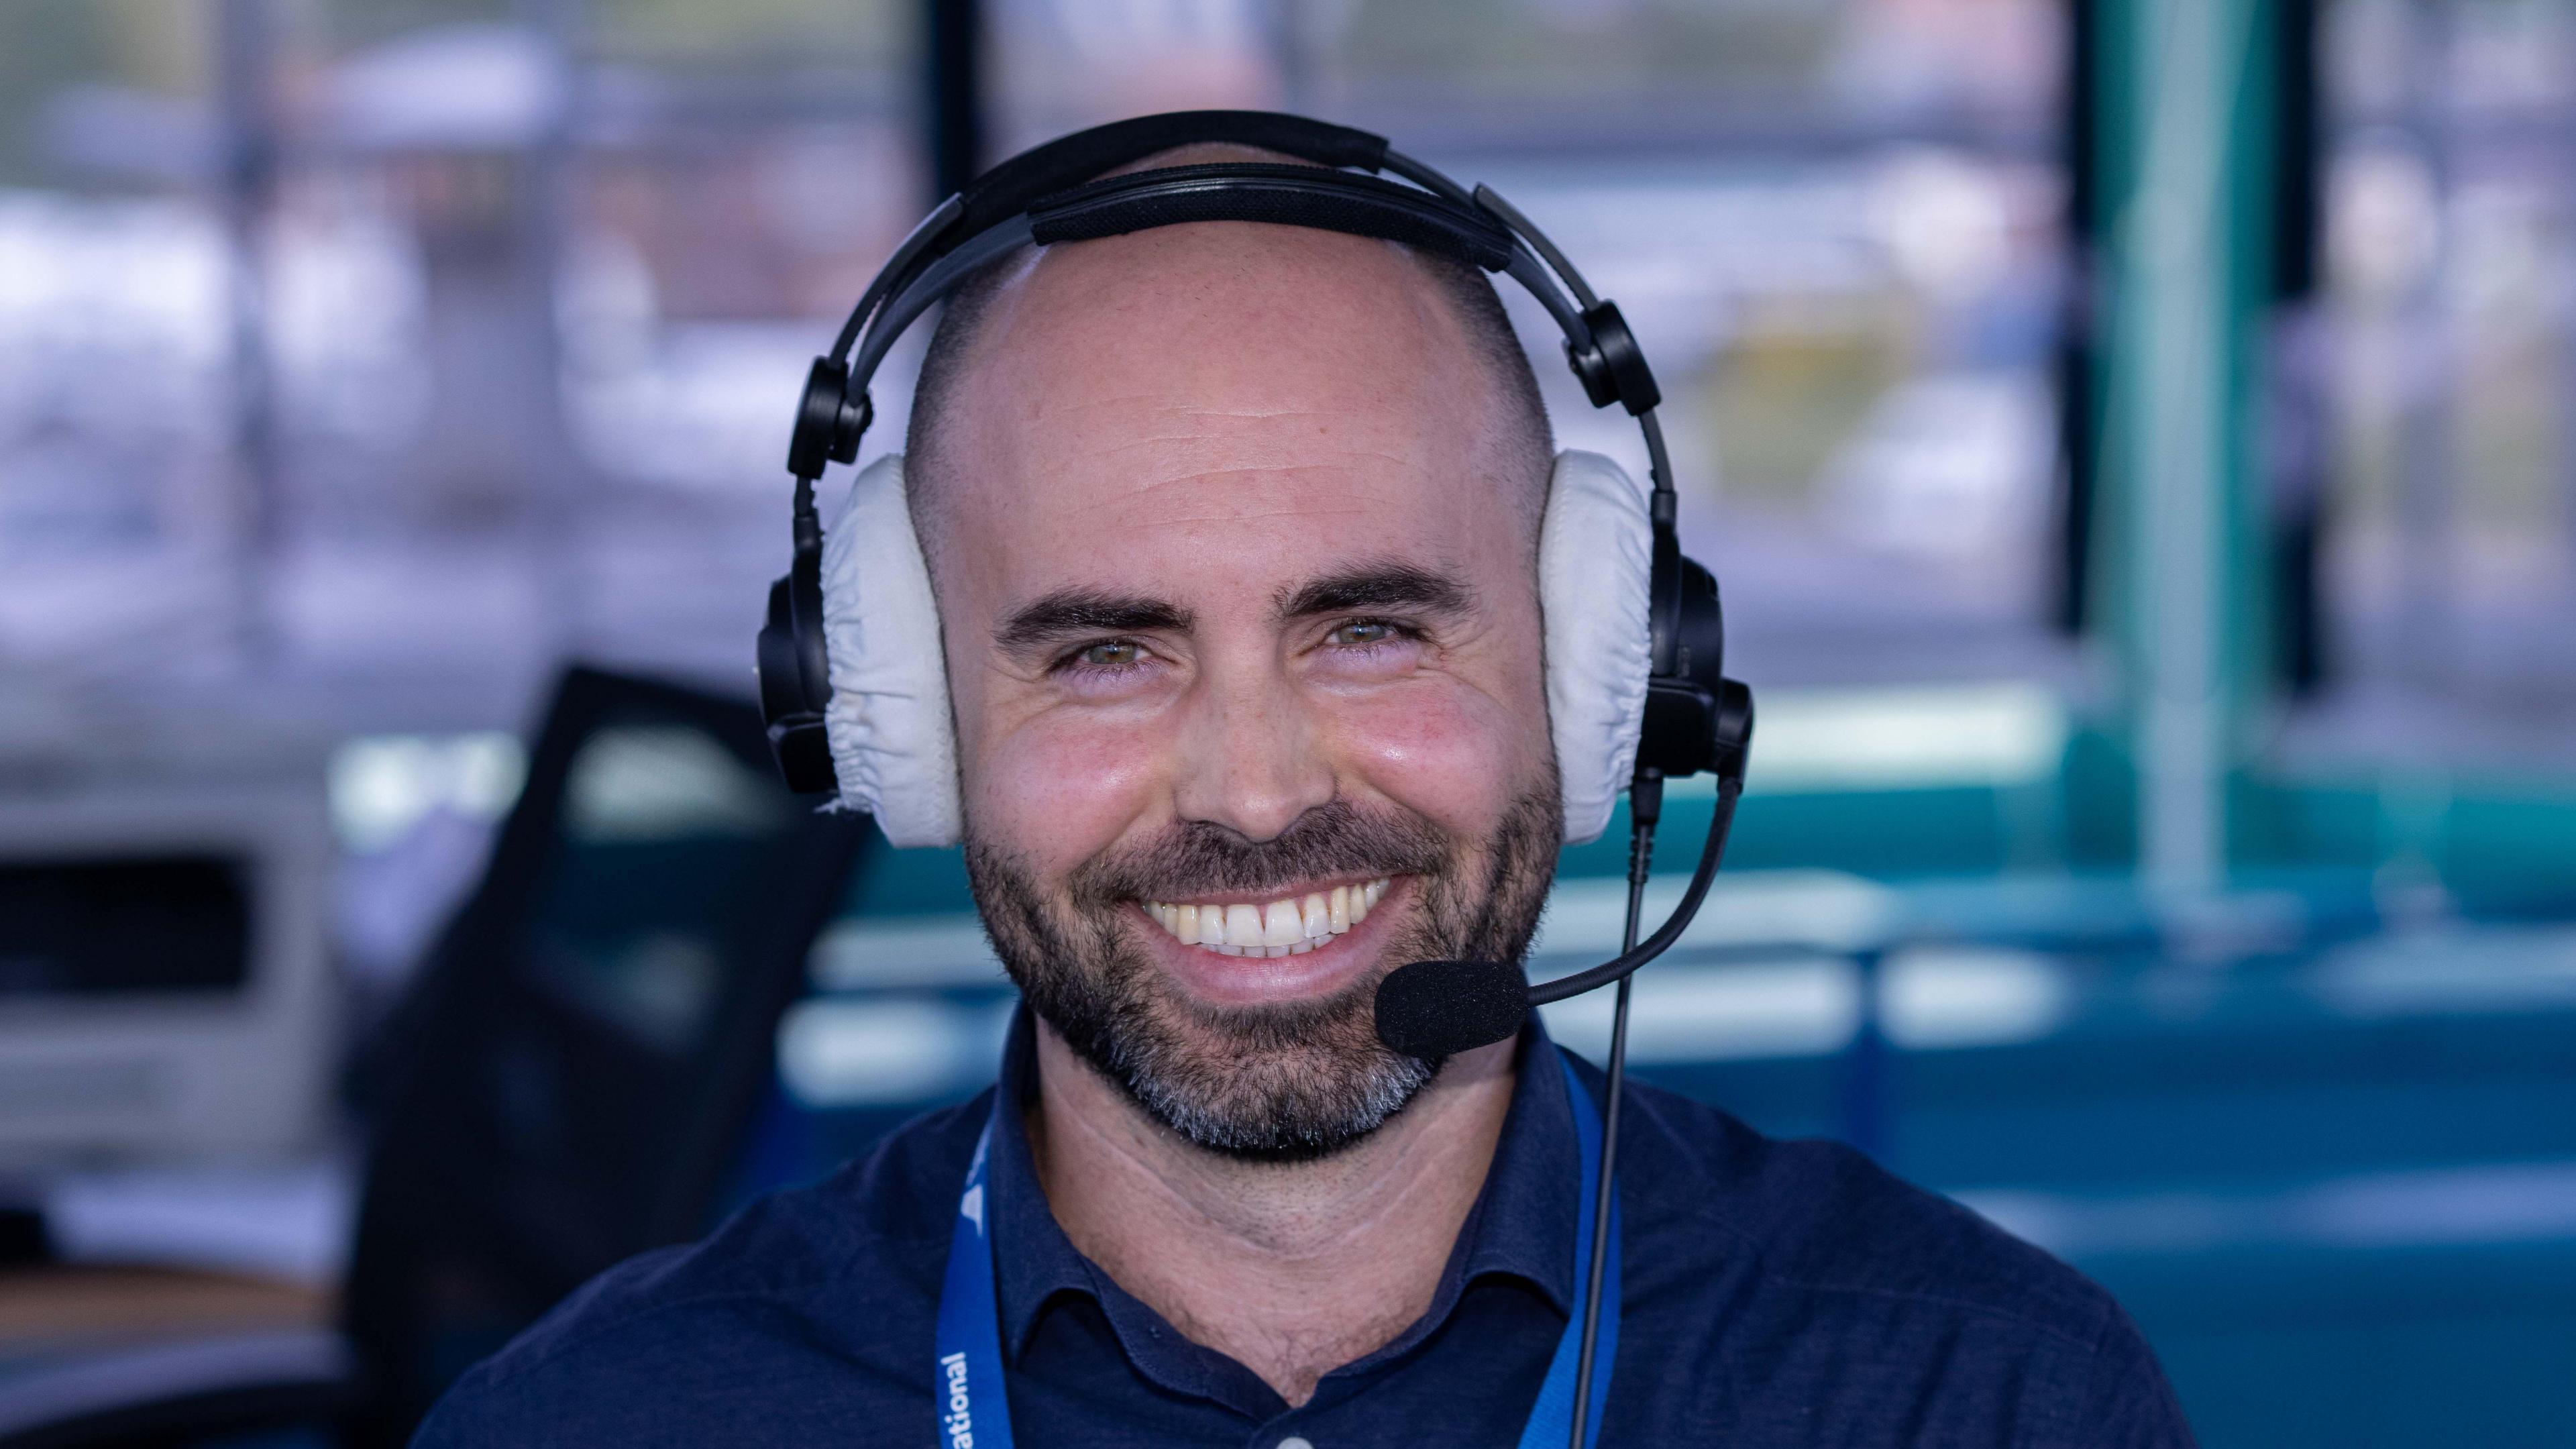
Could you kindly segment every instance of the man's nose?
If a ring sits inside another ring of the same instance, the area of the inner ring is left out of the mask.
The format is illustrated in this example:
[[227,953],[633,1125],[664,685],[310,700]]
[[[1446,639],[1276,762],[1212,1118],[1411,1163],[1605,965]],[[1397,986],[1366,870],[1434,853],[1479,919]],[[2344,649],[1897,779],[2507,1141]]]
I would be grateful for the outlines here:
[[1201,681],[1183,737],[1175,789],[1175,806],[1183,819],[1220,824],[1253,841],[1275,838],[1303,813],[1332,799],[1337,785],[1310,711],[1274,667],[1211,670]]

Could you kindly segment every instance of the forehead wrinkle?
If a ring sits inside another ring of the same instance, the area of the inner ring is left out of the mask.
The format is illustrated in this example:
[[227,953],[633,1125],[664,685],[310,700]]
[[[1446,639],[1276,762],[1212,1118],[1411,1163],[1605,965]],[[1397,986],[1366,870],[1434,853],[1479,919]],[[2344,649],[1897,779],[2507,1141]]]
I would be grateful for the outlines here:
[[1279,508],[1256,511],[1205,515],[1185,521],[1219,523],[1234,523],[1266,519],[1297,519],[1314,517],[1320,514],[1357,515],[1363,511],[1355,508]]
[[[1304,460],[1284,461],[1261,469],[1245,463],[1223,471],[1309,471],[1330,466],[1333,459],[1360,459],[1407,467],[1418,461],[1413,455],[1388,448],[1353,444],[1314,450]],[[1134,439],[1101,445],[1096,451],[1103,456],[1121,456],[1142,451],[1165,449],[1178,453],[1202,453],[1233,450],[1234,444],[1222,439],[1165,436],[1156,438]]]
[[[1232,467],[1195,469],[1173,476],[1147,481],[1140,486],[1155,488],[1183,486],[1192,481],[1258,477],[1292,478],[1321,472],[1339,475],[1344,471],[1337,466],[1321,463],[1279,465],[1243,465]],[[1378,457],[1398,464],[1403,461],[1388,455],[1360,453],[1358,457]]]
[[1208,524],[1234,524],[1267,519],[1312,519],[1322,517],[1364,517],[1367,511],[1358,507],[1318,507],[1308,508],[1284,508],[1247,512],[1243,511],[1176,514],[1154,520],[1155,526],[1178,526]]
[[[1166,446],[1212,447],[1240,446],[1243,439],[1212,436],[1204,430],[1196,431],[1132,435],[1102,447],[1104,452],[1124,452],[1147,448]],[[1345,452],[1355,450],[1344,445],[1333,450]],[[1358,451],[1384,451],[1363,449]]]
[[1203,416],[1264,422],[1319,417],[1337,421],[1346,420],[1346,414],[1312,406],[1286,406],[1264,407],[1251,405],[1227,406],[1196,402],[1167,402],[1153,406],[1153,411],[1185,417]]
[[1429,431],[1420,421],[1441,411],[1430,407],[1388,407],[1377,401],[1362,405],[1268,409],[1182,405],[1160,406],[1147,410],[1152,424],[1124,430],[1110,448],[1125,449],[1162,444],[1226,445],[1249,439],[1289,438],[1308,441],[1320,437],[1334,439],[1331,444],[1307,442],[1307,446],[1347,448],[1346,437],[1390,430],[1384,424],[1395,424],[1403,435],[1421,440]]
[[[1321,513],[1358,514],[1374,494],[1361,490],[1347,502],[1318,500],[1309,506],[1266,508],[1250,511],[1222,509],[1222,498],[1203,500],[1190,496],[1204,485],[1220,487],[1229,481],[1263,479],[1290,484],[1319,473],[1338,483],[1349,477],[1347,467],[1320,463],[1296,465],[1198,469],[1176,462],[1173,467],[1155,474],[1127,477],[1114,495],[1103,501],[1114,506],[1151,506],[1171,509],[1153,521],[1225,520]],[[1390,456],[1379,455],[1386,463],[1401,467],[1403,460]],[[1096,512],[1100,504],[1082,505],[1083,512]],[[1043,495],[1051,491],[1041,486],[1035,490]]]
[[[1227,508],[1219,497],[1172,511],[1159,511],[1150,521],[1205,521],[1209,523],[1243,523],[1254,518],[1312,518],[1326,514],[1356,518],[1368,512],[1363,498],[1312,498],[1301,503],[1274,503]],[[1339,481],[1345,471],[1320,467],[1232,467],[1228,469],[1197,469],[1157,480],[1140,480],[1121,496],[1121,503],[1151,507],[1158,495],[1201,487],[1224,487],[1229,480],[1267,480],[1293,486],[1301,475],[1326,472]]]

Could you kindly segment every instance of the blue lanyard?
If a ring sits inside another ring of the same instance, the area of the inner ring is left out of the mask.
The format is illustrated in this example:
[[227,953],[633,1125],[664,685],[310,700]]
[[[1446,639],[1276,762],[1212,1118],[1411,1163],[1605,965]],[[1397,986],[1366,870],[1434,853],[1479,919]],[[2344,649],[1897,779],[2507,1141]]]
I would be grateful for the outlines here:
[[[993,1126],[988,1116],[968,1168],[958,1210],[937,1317],[935,1381],[939,1428],[943,1449],[1015,1449],[1003,1377],[987,1179]],[[1581,1167],[1578,1220],[1574,1244],[1576,1289],[1568,1322],[1519,1443],[1521,1449],[1560,1449],[1569,1444],[1579,1353],[1581,1309],[1596,1192],[1602,1125],[1599,1110],[1561,1052],[1558,1059],[1573,1108]],[[1592,1387],[1584,1443],[1596,1446],[1616,1349],[1620,1316],[1620,1221],[1614,1192]],[[997,1091],[992,1112],[997,1115],[1004,1105]]]

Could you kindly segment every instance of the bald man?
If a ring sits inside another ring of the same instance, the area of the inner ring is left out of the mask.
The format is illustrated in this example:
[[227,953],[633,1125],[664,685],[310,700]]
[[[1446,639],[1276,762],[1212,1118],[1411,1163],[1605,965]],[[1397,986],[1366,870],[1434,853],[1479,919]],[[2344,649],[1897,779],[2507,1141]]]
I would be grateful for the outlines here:
[[[836,1178],[755,1204],[699,1246],[644,1257],[608,1274],[459,1384],[422,1433],[428,1445],[996,1444],[996,1416],[971,1419],[945,1348],[950,1236],[970,1168],[985,1174],[967,1209],[992,1235],[990,1323],[1016,1439],[1040,1445],[1497,1445],[1547,1437],[1538,1392],[1577,1315],[1578,1121],[1603,1085],[1528,1028],[1520,1038],[1435,1061],[1394,1054],[1372,1032],[1373,989],[1392,967],[1420,958],[1524,959],[1563,829],[1543,672],[1536,553],[1552,445],[1531,372],[1481,275],[1387,242],[1287,227],[1217,221],[1026,251],[997,264],[951,301],[929,351],[908,437],[907,501],[926,551],[949,673],[969,869],[984,924],[1025,1001],[992,1094],[911,1123]],[[1836,1145],[1772,1142],[1717,1110],[1631,1087],[1621,1157],[1620,1312],[1602,1444],[2185,1445],[2190,1437],[2149,1352],[2116,1304],[2069,1269]]]

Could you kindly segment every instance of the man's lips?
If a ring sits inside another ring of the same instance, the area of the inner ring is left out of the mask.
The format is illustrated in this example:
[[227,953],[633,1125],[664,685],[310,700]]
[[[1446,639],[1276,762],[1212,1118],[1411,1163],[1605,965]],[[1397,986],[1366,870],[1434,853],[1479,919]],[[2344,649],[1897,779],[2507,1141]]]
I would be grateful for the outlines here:
[[1392,877],[1333,885],[1259,902],[1139,902],[1146,914],[1176,941],[1221,955],[1273,957],[1304,954],[1346,933],[1362,922],[1392,886]]

